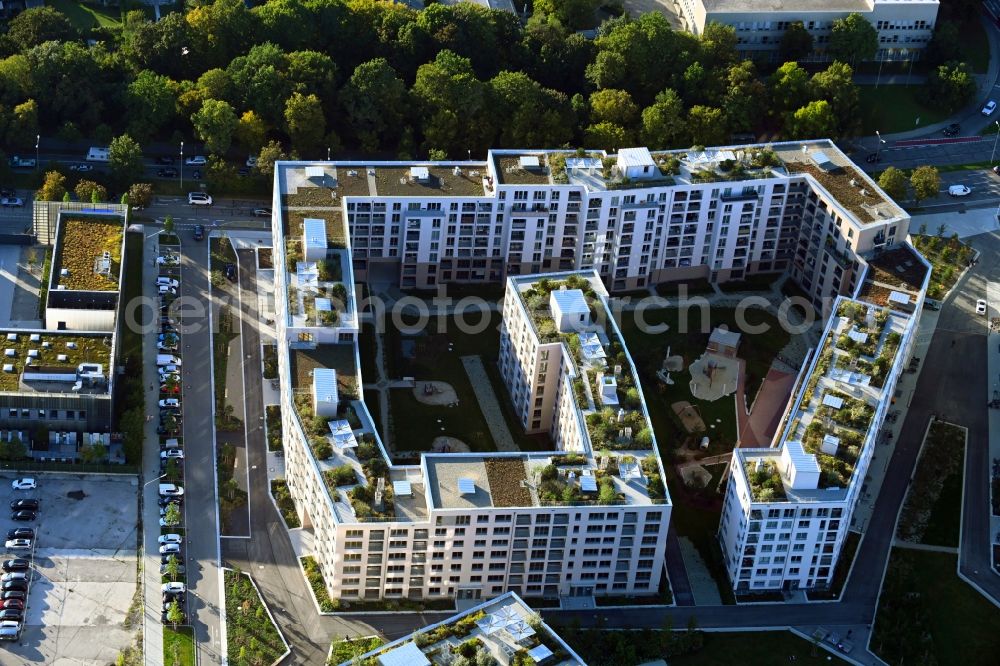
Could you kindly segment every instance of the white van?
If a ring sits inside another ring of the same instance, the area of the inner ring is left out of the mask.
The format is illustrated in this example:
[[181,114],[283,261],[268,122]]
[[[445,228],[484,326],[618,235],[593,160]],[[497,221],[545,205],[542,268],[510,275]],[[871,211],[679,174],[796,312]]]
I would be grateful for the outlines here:
[[181,366],[182,362],[180,358],[174,355],[164,354],[158,354],[157,357],[157,362],[156,360],[158,366],[167,366],[172,365],[177,366]]
[[110,158],[109,153],[110,152],[108,147],[95,147],[93,146],[89,148],[86,161],[108,163]]
[[159,484],[159,496],[182,496],[184,492],[183,488],[171,483]]

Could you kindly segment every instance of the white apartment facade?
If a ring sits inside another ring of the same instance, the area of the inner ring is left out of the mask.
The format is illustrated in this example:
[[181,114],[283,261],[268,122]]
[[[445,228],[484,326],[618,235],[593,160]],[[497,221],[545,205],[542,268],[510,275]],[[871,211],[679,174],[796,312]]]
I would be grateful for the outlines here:
[[764,0],[739,1],[733,0],[675,0],[675,6],[685,28],[696,35],[702,34],[707,24],[713,22],[731,26],[736,30],[740,57],[777,61],[780,57],[780,43],[785,32],[792,23],[799,21],[814,38],[814,52],[810,59],[828,60],[827,50],[834,22],[854,13],[860,14],[871,23],[878,33],[879,47],[875,60],[918,60],[932,38],[939,6],[938,0],[839,0],[833,3],[821,3],[810,0],[777,2]]
[[[325,326],[314,316],[302,291],[317,287],[306,257],[317,262],[338,258],[341,282],[353,279],[352,246],[344,217],[328,210],[307,213],[307,219],[325,218],[327,252],[322,256],[316,225],[286,208],[299,189],[315,187],[308,179],[328,178],[313,165],[280,162],[276,167],[273,224],[278,357],[286,479],[303,525],[313,527],[315,556],[331,597],[342,600],[387,599],[490,598],[511,590],[525,597],[655,594],[664,568],[664,547],[671,507],[661,481],[658,493],[646,490],[650,477],[637,464],[623,469],[600,467],[585,439],[571,449],[581,454],[570,462],[563,450],[546,453],[423,454],[418,465],[392,465],[359,392],[361,381],[357,339],[359,328],[353,300],[337,303],[337,325]],[[609,487],[614,499],[603,503],[583,488],[585,475]],[[546,483],[574,496],[570,502],[538,490]],[[337,469],[353,470],[353,481],[340,486],[332,479]],[[653,445],[654,461],[646,464],[661,480],[664,475]],[[314,413],[324,415],[329,432],[315,430]],[[318,292],[334,291],[328,280],[318,279]],[[330,444],[331,454],[320,453],[324,441]],[[555,478],[539,479],[555,470]]]
[[[817,306],[827,299],[854,291],[859,265],[856,255],[891,245],[906,236],[908,217],[829,140],[652,153],[642,148],[621,150],[616,156],[590,150],[582,157],[563,151],[492,150],[485,162],[411,163],[387,162],[336,162],[323,164],[332,205],[342,212],[350,232],[352,258],[358,280],[392,279],[405,288],[430,289],[449,283],[500,283],[509,276],[562,271],[596,271],[610,292],[619,293],[663,282],[702,278],[714,281],[738,280],[757,273],[789,271]],[[845,185],[861,192],[862,206],[844,207],[829,189]]]
[[[734,450],[718,536],[732,586],[737,593],[803,589],[824,589],[830,587],[876,447],[884,435],[882,427],[890,411],[895,389],[914,345],[930,273],[930,264],[906,243],[872,259],[866,266],[867,277],[852,298],[837,298],[819,347],[802,375],[771,448]],[[888,285],[884,281],[905,269],[913,278]]]

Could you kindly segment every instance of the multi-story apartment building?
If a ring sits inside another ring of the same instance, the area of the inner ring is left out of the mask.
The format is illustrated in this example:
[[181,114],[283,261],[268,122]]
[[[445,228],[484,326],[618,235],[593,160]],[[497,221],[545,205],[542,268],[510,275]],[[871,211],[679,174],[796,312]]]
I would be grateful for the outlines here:
[[559,666],[587,666],[582,658],[523,601],[514,593],[508,593],[476,606],[440,622],[435,623],[362,655],[356,660],[343,662],[340,666],[352,666],[356,663],[376,663],[380,666],[428,666],[442,661],[442,655],[450,656],[454,641],[475,641],[479,643],[478,650],[486,651],[496,663],[505,666],[515,663],[547,663]]
[[838,297],[820,343],[792,398],[772,448],[734,450],[718,536],[729,575],[736,592],[827,588],[831,581],[878,442],[884,437],[882,427],[892,405],[896,385],[913,347],[930,273],[930,265],[906,243],[873,257],[865,264],[865,279],[851,298]]
[[[584,286],[596,316],[590,329],[614,365],[606,374],[618,378],[623,390],[620,409],[600,409],[587,398],[591,390],[580,385],[588,369],[575,376],[563,367],[558,399],[575,434],[555,438],[561,448],[547,453],[422,454],[417,465],[394,465],[383,446],[359,390],[358,322],[351,297],[338,299],[336,286],[352,274],[351,247],[344,218],[336,214],[324,220],[327,249],[320,257],[317,234],[290,233],[302,213],[281,207],[293,198],[311,166],[281,162],[276,168],[273,223],[278,352],[286,478],[302,522],[315,530],[314,553],[332,596],[343,600],[377,598],[483,598],[513,591],[528,597],[567,595],[654,594],[664,569],[664,545],[671,509],[663,482],[663,472],[632,364],[608,313],[604,290],[597,277],[562,276]],[[326,296],[332,303],[333,318],[321,322],[315,302]],[[514,302],[523,291],[544,286],[526,281],[510,282]],[[516,313],[507,330],[520,329],[524,321]],[[615,455],[595,455],[596,449],[615,449]],[[318,274],[306,284],[300,276]]]
[[620,150],[619,154],[492,150],[485,162],[334,162],[310,165],[311,176],[291,175],[286,201],[305,210],[289,217],[290,234],[301,234],[309,206],[318,206],[315,217],[343,216],[349,230],[352,258],[358,281],[393,281],[405,288],[429,289],[445,283],[499,283],[509,276],[559,271],[596,271],[611,293],[631,290],[662,282],[702,278],[718,281],[741,279],[756,273],[787,271],[817,305],[837,295],[853,293],[858,281],[859,255],[890,246],[906,237],[909,217],[832,143],[826,140],[651,153],[643,148]]
[[918,60],[932,37],[939,6],[939,0],[841,0],[832,4],[795,1],[780,2],[753,0],[749,2],[733,0],[674,0],[684,28],[697,35],[701,35],[709,22],[732,26],[736,31],[738,41],[737,48],[741,57],[774,61],[780,59],[780,46],[784,33],[792,23],[799,21],[814,38],[813,59],[828,60],[827,48],[834,22],[854,13],[862,15],[878,32],[879,48],[875,60]]
[[13,320],[10,327],[0,331],[5,340],[0,371],[0,436],[4,441],[19,440],[33,459],[71,462],[77,459],[83,446],[101,446],[112,462],[124,462],[120,442],[112,439],[116,344],[120,327],[119,304],[125,249],[126,207],[109,205],[100,213],[44,205],[55,219],[50,270],[42,294],[41,320]]

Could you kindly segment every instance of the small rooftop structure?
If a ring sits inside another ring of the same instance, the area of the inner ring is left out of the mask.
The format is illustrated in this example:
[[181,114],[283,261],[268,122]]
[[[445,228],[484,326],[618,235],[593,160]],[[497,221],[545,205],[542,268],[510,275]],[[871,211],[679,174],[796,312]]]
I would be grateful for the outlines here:
[[824,151],[820,150],[815,150],[809,155],[817,167],[827,172],[836,170],[838,167]]
[[306,166],[305,169],[305,177],[310,180],[319,179],[324,179],[326,175],[324,167],[320,166]]
[[327,423],[331,433],[331,438],[333,442],[339,449],[344,450],[350,448],[355,448],[357,445],[357,441],[349,421],[345,420],[338,420]]
[[331,299],[327,298],[323,298],[317,297],[314,301],[314,306],[317,311],[332,311],[332,303]]
[[841,409],[843,405],[843,399],[837,396],[832,395],[828,393],[823,396],[822,404],[837,410]]
[[617,166],[625,177],[631,179],[641,179],[659,176],[659,170],[647,147],[639,148],[624,148],[619,151],[617,157]]
[[394,495],[398,497],[409,497],[413,495],[412,485],[410,481],[406,480],[392,481]]
[[847,334],[850,339],[859,344],[865,344],[867,341],[868,333],[862,331],[858,331],[857,329],[852,327],[852,328]]
[[431,662],[427,658],[415,642],[411,641],[403,644],[396,648],[382,654],[377,657],[378,663],[382,666],[430,666]]
[[428,167],[418,166],[412,166],[409,173],[411,179],[420,182],[427,182],[430,178],[430,173]]
[[325,258],[327,247],[327,239],[324,219],[310,218],[303,219],[303,233],[304,257],[306,261],[317,261]]
[[337,377],[336,370],[328,368],[314,368],[313,373],[313,406],[315,416],[324,417],[333,417],[337,415],[338,400]]
[[584,332],[577,335],[580,343],[580,350],[584,358],[591,364],[605,364],[607,355],[598,335],[596,332]]
[[470,478],[461,477],[457,482],[459,493],[463,495],[470,495],[475,494],[476,488],[474,480]]
[[781,451],[781,465],[783,478],[789,487],[796,490],[817,489],[821,471],[816,456],[805,451],[800,441],[790,441],[785,444]]
[[823,438],[821,446],[821,450],[824,454],[831,455],[836,455],[839,447],[840,438],[831,434],[826,434]]
[[741,337],[739,333],[723,328],[715,328],[710,335],[708,347],[708,351],[731,357],[736,356]]
[[590,310],[583,293],[582,289],[571,289],[561,288],[552,291],[550,295],[550,309],[558,331],[564,333],[582,330],[590,324]]
[[519,159],[519,164],[522,169],[529,170],[537,170],[541,168],[539,157],[535,155],[522,155]]
[[907,294],[898,291],[892,290],[888,297],[888,301],[893,304],[902,305],[906,306],[910,304],[910,296]]

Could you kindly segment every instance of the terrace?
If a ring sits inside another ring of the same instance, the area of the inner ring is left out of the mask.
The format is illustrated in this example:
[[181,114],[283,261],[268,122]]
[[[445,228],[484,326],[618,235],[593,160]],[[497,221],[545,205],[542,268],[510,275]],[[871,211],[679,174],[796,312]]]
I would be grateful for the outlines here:
[[485,163],[480,167],[471,167],[467,165],[450,167],[444,166],[420,166],[374,167],[377,196],[426,197],[480,197],[485,196],[483,177],[485,173]]
[[423,666],[453,664],[459,658],[465,659],[464,663],[496,663],[502,666],[542,663],[553,666],[583,666],[583,660],[560,638],[515,593],[508,593],[445,620],[429,626],[410,635],[359,656],[349,663],[365,666]]
[[[110,360],[112,340],[111,334],[80,335],[43,331],[0,331],[4,338],[4,356],[0,366],[0,391],[79,393],[103,393],[107,391],[109,374],[111,370]],[[80,364],[93,364],[100,365],[101,380],[95,376],[92,381],[77,375]],[[79,379],[82,386],[73,388]]]
[[675,174],[677,181],[689,184],[698,183],[721,182],[784,177],[784,174],[774,170],[784,165],[772,149],[756,147],[737,147],[677,153],[673,152],[652,153],[662,173]]
[[84,216],[73,216],[62,213],[59,222],[59,232],[51,270],[52,290],[104,291],[118,291],[124,226],[123,218],[104,218]]
[[902,245],[865,259],[868,267],[863,284],[859,292],[859,298],[880,305],[912,312],[917,302],[927,276],[928,269],[923,260],[907,245]]
[[546,154],[527,154],[523,155],[494,155],[494,169],[500,184],[546,185],[551,183],[549,163]]

